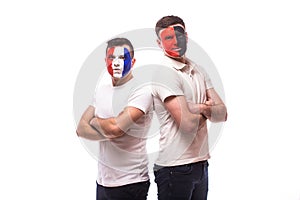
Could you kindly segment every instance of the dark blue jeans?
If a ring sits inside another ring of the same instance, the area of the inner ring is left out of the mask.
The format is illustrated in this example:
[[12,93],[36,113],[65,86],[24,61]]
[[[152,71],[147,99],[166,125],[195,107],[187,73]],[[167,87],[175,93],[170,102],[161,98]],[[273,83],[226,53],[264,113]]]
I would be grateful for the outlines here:
[[97,183],[97,187],[96,200],[146,200],[147,198],[149,188],[150,184],[150,181],[147,181],[143,182],[135,183],[117,187],[106,187],[102,186]]
[[208,186],[208,161],[201,161],[199,162],[184,165],[169,167],[163,167],[155,171],[154,169],[155,181],[157,183],[158,193],[158,200],[207,200]]

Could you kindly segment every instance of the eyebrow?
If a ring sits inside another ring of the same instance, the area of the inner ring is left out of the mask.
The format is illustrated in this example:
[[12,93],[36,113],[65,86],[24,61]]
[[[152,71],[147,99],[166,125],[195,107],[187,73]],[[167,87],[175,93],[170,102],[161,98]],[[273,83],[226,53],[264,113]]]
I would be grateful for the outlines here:
[[173,27],[175,32],[178,32],[184,34],[185,32],[184,28],[181,26],[177,26],[179,25]]
[[167,35],[162,39],[170,39],[174,38],[174,35]]

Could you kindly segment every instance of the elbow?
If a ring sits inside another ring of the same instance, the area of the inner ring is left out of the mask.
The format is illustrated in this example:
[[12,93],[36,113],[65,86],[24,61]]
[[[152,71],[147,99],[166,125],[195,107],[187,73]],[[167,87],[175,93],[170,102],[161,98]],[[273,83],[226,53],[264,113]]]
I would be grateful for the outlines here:
[[210,118],[211,122],[223,122],[227,121],[227,109],[225,105],[223,105],[219,110],[218,112],[214,113],[212,113],[211,120]]
[[227,120],[227,110],[226,112],[224,122],[228,121]]
[[227,121],[227,109],[225,105],[224,104],[221,110],[221,113],[220,122],[224,122]]
[[77,128],[76,131],[77,136],[79,137],[86,138],[88,136],[87,129],[87,125],[83,123],[80,123]]
[[228,114],[226,109],[225,117],[224,118],[224,122],[228,120],[227,119]]
[[81,120],[77,126],[76,133],[78,137],[86,138],[88,135],[89,125],[86,121],[82,120]]
[[76,133],[79,138],[80,137],[84,137],[84,132],[80,126],[78,128],[77,126]]

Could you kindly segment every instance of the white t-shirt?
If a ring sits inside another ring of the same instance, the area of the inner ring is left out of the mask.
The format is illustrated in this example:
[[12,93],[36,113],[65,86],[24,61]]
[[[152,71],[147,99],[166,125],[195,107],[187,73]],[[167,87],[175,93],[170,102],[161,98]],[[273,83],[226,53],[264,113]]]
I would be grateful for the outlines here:
[[159,154],[155,164],[162,166],[173,166],[191,163],[209,159],[208,134],[206,123],[196,134],[181,133],[176,123],[164,105],[164,101],[167,97],[184,95],[187,101],[187,102],[198,103],[204,103],[206,100],[206,90],[213,87],[211,81],[206,72],[196,65],[192,61],[188,60],[188,65],[178,62],[166,56],[163,58],[163,63],[153,80],[152,87],[152,91],[154,99],[154,103],[155,111],[160,122],[160,127]]
[[113,87],[111,82],[106,84],[99,85],[96,89],[93,105],[95,108],[95,115],[101,118],[106,118],[115,117],[127,106],[131,106],[139,109],[146,114],[136,122],[126,133],[126,134],[118,138],[106,141],[99,142],[98,178],[97,179],[98,184],[109,187],[114,187],[149,180],[147,164],[148,166],[148,161],[146,149],[146,145],[147,133],[151,123],[152,115],[152,109],[153,101],[150,87],[142,86],[134,78],[122,85]]

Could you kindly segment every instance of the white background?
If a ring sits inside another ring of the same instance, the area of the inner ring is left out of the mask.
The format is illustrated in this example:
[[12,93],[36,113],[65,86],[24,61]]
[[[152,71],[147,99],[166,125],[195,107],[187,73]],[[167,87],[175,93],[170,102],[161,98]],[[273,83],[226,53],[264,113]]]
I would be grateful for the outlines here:
[[[114,35],[139,28],[153,28],[157,20],[164,15],[174,14],[183,18],[190,38],[197,42],[208,53],[218,70],[224,85],[229,115],[220,139],[212,154],[210,162],[210,183],[209,200],[227,199],[234,200],[267,200],[300,200],[300,160],[299,119],[300,103],[299,86],[300,20],[299,6],[296,0],[269,1],[265,0],[191,1],[92,1],[88,0],[82,1],[11,1],[0,2],[0,88],[1,96],[0,111],[1,123],[0,156],[0,199],[75,199],[95,199],[96,162],[86,151],[75,134],[75,124],[73,114],[73,91],[77,75],[87,56],[98,46]],[[150,188],[149,199],[156,199],[154,182]]]

